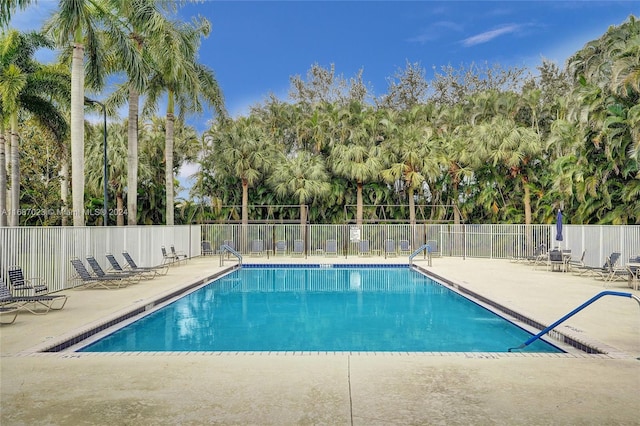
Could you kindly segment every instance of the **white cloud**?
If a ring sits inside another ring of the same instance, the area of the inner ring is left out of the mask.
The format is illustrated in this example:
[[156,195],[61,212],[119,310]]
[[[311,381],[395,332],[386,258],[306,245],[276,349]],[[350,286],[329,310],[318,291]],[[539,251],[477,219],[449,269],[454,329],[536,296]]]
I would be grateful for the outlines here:
[[457,32],[461,31],[462,29],[461,25],[455,22],[451,21],[439,21],[430,25],[419,34],[413,37],[406,39],[407,42],[414,43],[424,44],[430,41],[435,40],[441,37],[443,30],[449,30]]
[[492,40],[497,37],[507,34],[513,33],[518,31],[522,27],[515,24],[509,24],[490,31],[487,31],[465,39],[461,42],[464,46],[469,47],[479,44],[486,43]]
[[178,176],[183,179],[192,179],[195,174],[200,170],[200,164],[195,163],[185,162],[181,167],[178,173]]

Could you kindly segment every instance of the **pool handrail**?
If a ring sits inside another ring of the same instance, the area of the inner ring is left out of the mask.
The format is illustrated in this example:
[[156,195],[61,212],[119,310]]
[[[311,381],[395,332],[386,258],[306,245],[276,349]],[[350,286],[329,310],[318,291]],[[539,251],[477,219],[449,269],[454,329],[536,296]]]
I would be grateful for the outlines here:
[[626,297],[636,300],[640,307],[640,298],[630,293],[606,290],[599,293],[558,320],[541,331],[537,334],[526,341],[518,347],[509,348],[507,352],[512,352],[513,349],[522,349],[549,332],[560,324],[565,321],[597,300],[607,295]]
[[236,257],[237,257],[239,264],[240,268],[242,265],[242,255],[234,249],[228,245],[224,244],[220,246],[220,266],[223,266],[224,262],[224,256],[225,252],[226,252],[230,253]]
[[426,250],[428,258],[428,266],[432,266],[431,256],[432,250],[431,246],[428,242],[427,244],[424,244],[413,252],[409,257],[409,264],[411,265],[414,258],[420,253]]

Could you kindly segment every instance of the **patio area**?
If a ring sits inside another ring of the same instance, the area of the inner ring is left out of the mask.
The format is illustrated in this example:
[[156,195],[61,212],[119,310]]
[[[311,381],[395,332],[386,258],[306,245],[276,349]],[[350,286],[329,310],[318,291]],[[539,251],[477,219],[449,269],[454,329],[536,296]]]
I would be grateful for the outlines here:
[[[218,256],[193,258],[186,265],[171,267],[168,275],[118,290],[64,290],[70,297],[64,310],[39,316],[21,312],[14,324],[0,327],[1,367],[1,421],[2,425],[39,424],[185,424],[351,424],[358,425],[423,424],[639,424],[637,404],[640,391],[640,305],[630,298],[604,297],[558,327],[560,331],[607,353],[594,356],[574,350],[567,354],[475,353],[442,354],[384,353],[185,353],[151,354],[36,353],[42,349],[182,288],[228,269],[236,262],[228,261],[220,268]],[[430,268],[423,259],[414,263],[452,282],[547,325],[605,289],[602,281],[499,260],[448,258],[435,258]],[[329,258],[311,256],[307,259],[283,257],[245,257],[244,263],[407,263],[407,258]],[[626,282],[615,282],[608,289],[640,295],[639,291],[628,288]]]

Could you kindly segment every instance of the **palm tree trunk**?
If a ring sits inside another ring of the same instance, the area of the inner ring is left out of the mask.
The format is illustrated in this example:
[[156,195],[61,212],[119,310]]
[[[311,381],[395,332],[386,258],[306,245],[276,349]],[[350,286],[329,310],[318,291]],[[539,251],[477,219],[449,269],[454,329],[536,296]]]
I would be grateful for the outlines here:
[[69,166],[68,157],[65,150],[61,159],[60,172],[59,171],[60,181],[60,190],[62,206],[61,207],[61,226],[68,226],[68,205],[69,183]]
[[127,175],[127,221],[128,225],[137,225],[137,194],[138,172],[138,120],[139,94],[135,89],[131,88],[129,94],[128,138]]
[[5,143],[4,126],[0,121],[0,227],[7,226],[7,183],[6,166]]
[[10,216],[11,226],[19,226],[19,215],[18,213],[20,205],[20,176],[19,153],[18,121],[18,116],[17,111],[11,114],[10,122],[11,146],[11,207],[12,213]]
[[124,214],[124,202],[123,193],[119,191],[116,195],[117,220],[117,226],[123,226],[125,225]]
[[363,188],[363,184],[360,180],[357,183],[357,213],[356,222],[357,226],[361,226],[363,221],[363,197],[362,192]]
[[242,181],[242,224],[245,228],[248,223],[248,183],[247,179],[243,178]]
[[414,189],[411,187],[409,187],[408,190],[409,205],[410,223],[412,226],[416,224],[415,213]]
[[72,189],[72,202],[73,226],[85,226],[84,207],[84,45],[76,41],[74,44],[71,74],[71,143]]
[[173,166],[174,158],[173,160],[174,140],[174,116],[172,112],[167,112],[166,119],[165,166],[166,207],[166,225],[174,225],[174,185]]
[[242,217],[241,236],[240,234],[242,248],[244,250],[248,249],[248,243],[247,239],[248,233],[248,187],[248,182],[246,178],[242,178]]
[[526,225],[530,225],[532,220],[531,204],[531,200],[530,189],[528,185],[525,177],[522,177],[522,180],[524,192],[523,200],[524,204],[525,222]]
[[414,250],[416,247],[417,236],[416,233],[415,207],[414,194],[414,189],[411,187],[408,188],[409,206],[410,221],[411,237],[411,246]]

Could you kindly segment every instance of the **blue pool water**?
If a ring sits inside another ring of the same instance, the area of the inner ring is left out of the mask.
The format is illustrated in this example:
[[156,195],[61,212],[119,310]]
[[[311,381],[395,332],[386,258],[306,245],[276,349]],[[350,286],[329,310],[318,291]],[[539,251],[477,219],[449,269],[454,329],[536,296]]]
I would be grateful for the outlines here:
[[[194,292],[82,349],[89,352],[166,351],[381,351],[440,352],[506,352],[509,347],[517,346],[532,336],[528,332],[417,272],[406,267],[382,268],[255,268],[245,267],[217,280]],[[562,352],[555,347],[542,341],[536,341],[524,350],[531,352]]]

